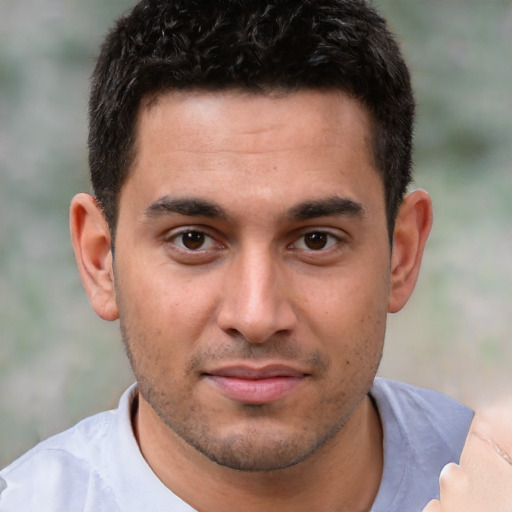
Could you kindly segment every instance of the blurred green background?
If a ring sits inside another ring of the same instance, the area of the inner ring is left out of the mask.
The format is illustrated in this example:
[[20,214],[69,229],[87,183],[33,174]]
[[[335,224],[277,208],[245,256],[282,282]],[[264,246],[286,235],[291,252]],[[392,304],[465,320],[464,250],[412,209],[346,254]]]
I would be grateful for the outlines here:
[[[68,203],[75,192],[87,190],[86,111],[88,84],[98,46],[112,19],[133,5],[127,0],[0,0],[0,390],[0,467],[41,439],[94,412],[115,406],[122,390],[132,381],[116,326],[95,318],[81,287],[68,237]],[[435,208],[435,222],[417,289],[404,311],[390,318],[385,355],[380,374],[444,391],[473,406],[512,392],[512,3],[507,0],[380,0],[376,2],[401,40],[413,74],[417,95],[419,119],[416,134],[416,184],[431,191]]]

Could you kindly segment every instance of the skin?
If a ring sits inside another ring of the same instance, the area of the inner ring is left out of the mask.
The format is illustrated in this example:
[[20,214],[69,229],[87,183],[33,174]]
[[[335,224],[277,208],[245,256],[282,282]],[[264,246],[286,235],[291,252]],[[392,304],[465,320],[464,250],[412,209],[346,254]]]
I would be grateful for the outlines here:
[[[98,316],[119,321],[140,391],[134,429],[143,455],[162,482],[198,510],[349,510],[369,510],[378,490],[382,472],[382,435],[379,417],[368,396],[381,357],[387,313],[400,310],[413,290],[431,223],[431,201],[424,191],[415,191],[404,200],[397,221],[392,252],[388,240],[383,184],[375,167],[370,146],[370,119],[361,104],[339,92],[304,91],[282,95],[254,95],[231,91],[221,93],[168,93],[140,107],[136,160],[121,193],[114,259],[110,249],[110,232],[95,199],[83,193],[74,198],[71,208],[72,239],[83,283]],[[189,484],[201,479],[201,494]],[[245,373],[253,372],[262,379],[250,380]],[[234,368],[245,375],[227,375]]]
[[440,500],[432,500],[423,512],[512,512],[512,401],[502,404],[477,412],[472,422],[461,457],[459,465],[453,463],[446,466],[443,470],[440,477]]

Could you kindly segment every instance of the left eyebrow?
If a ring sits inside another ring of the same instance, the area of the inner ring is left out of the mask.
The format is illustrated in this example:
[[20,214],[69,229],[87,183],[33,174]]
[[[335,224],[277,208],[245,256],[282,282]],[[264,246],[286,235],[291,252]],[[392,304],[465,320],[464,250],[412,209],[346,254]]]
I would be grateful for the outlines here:
[[359,216],[363,215],[365,211],[363,205],[350,199],[336,196],[328,197],[329,198],[307,201],[303,202],[291,208],[286,215],[289,219],[296,221],[302,221],[320,217],[344,215],[353,216]]

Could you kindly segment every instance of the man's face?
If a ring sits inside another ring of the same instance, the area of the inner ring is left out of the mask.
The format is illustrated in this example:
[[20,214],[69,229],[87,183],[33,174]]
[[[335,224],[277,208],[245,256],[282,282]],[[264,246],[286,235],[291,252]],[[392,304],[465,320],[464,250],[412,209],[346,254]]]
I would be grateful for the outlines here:
[[336,435],[369,391],[381,356],[389,291],[390,257],[383,186],[375,167],[370,146],[370,122],[364,107],[341,93],[305,91],[278,96],[260,96],[236,92],[214,93],[168,93],[140,111],[136,161],[121,192],[114,267],[117,302],[122,330],[141,394],[172,432],[216,462],[236,469],[269,470],[289,466],[306,458]]

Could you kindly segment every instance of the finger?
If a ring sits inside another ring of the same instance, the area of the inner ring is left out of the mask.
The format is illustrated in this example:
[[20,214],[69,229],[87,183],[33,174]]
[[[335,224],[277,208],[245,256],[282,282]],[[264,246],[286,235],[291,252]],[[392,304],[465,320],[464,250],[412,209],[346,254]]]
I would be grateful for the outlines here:
[[426,506],[423,510],[422,512],[443,512],[443,509],[440,502],[437,500],[431,500]]
[[451,512],[468,512],[476,510],[480,511],[471,507],[471,498],[467,499],[471,492],[467,476],[462,468],[458,465],[454,463],[448,463],[442,470],[439,478],[440,490],[440,501],[443,510]]
[[441,501],[445,498],[445,493],[449,491],[450,495],[458,494],[462,494],[465,492],[468,485],[468,480],[466,475],[462,468],[457,463],[448,463],[442,470],[440,474],[439,481],[440,485]]

